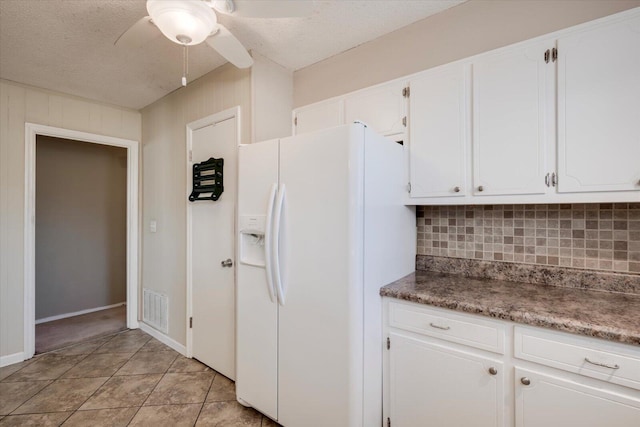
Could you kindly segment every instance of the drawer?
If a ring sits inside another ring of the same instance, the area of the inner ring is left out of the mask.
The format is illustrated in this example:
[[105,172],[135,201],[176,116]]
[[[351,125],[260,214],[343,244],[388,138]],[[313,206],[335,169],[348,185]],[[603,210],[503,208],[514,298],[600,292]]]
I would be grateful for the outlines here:
[[429,308],[420,306],[394,302],[389,302],[389,326],[409,331],[497,353],[504,354],[505,326],[500,324],[469,315],[459,315],[447,310]]
[[552,367],[640,390],[640,347],[629,346],[621,344],[602,342],[598,339],[573,336],[569,334],[527,328],[516,326],[515,330],[514,345],[514,357]]

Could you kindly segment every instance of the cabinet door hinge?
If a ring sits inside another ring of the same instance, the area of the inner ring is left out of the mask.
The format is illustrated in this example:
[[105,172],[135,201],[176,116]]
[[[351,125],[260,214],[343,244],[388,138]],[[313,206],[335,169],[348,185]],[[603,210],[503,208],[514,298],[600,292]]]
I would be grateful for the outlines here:
[[389,417],[387,419],[387,427],[391,427],[391,421]]
[[403,87],[402,93],[403,97],[408,98],[410,95],[410,87],[408,86],[404,88]]
[[189,319],[189,328],[192,328],[193,326],[193,319],[191,316]]
[[407,118],[405,115],[402,120],[402,123],[405,128],[407,125]]
[[193,155],[192,157],[192,152],[190,149],[189,153],[189,157],[188,155],[189,159],[189,163],[190,162],[194,161],[192,159]]
[[545,63],[549,63],[551,52],[548,48],[544,53],[544,57]]
[[297,126],[298,122],[297,117],[294,117],[294,126]]
[[386,345],[387,349],[390,349],[390,339],[388,336],[386,340]]
[[555,62],[557,60],[558,56],[558,52],[557,48],[554,47],[552,50],[551,57],[552,55],[552,61]]

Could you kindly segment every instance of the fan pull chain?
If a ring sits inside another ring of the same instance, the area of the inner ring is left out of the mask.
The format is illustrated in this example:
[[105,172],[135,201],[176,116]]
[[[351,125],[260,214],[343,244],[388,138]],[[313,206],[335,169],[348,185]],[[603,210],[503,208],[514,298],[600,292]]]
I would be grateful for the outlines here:
[[187,79],[186,77],[188,74],[188,53],[187,46],[185,43],[183,53],[183,67],[182,86],[186,87],[187,83]]

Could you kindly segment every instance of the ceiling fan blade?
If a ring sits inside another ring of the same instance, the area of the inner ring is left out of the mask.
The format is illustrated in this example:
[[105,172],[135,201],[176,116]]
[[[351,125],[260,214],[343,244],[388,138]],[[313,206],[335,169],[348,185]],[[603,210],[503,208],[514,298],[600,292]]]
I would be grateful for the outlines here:
[[152,22],[150,17],[147,16],[140,19],[119,36],[119,38],[115,41],[114,45],[121,47],[136,48],[158,37],[161,33],[158,29]]
[[226,0],[212,2],[216,11],[238,17],[257,18],[274,18],[303,17],[311,15],[314,8],[314,0],[308,0],[233,0],[230,2]]
[[208,45],[214,49],[227,60],[239,68],[247,68],[253,66],[253,60],[247,51],[237,38],[231,34],[227,28],[219,24],[218,25],[218,31],[213,35],[207,38],[205,41]]

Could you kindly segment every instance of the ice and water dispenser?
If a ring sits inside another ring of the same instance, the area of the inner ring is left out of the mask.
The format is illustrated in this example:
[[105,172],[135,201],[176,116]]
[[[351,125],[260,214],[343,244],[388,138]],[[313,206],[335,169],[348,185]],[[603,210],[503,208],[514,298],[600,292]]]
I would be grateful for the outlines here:
[[239,254],[241,263],[259,267],[265,267],[265,237],[266,215],[241,215],[239,223],[240,243]]

